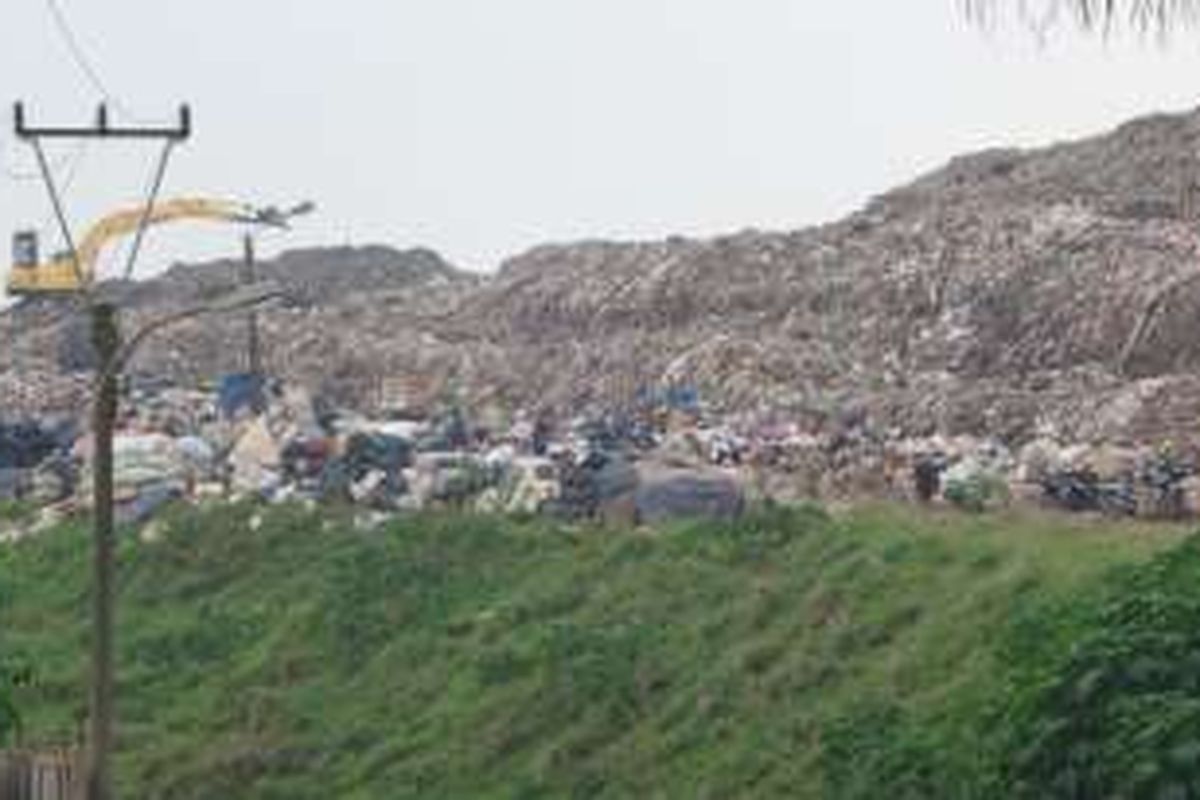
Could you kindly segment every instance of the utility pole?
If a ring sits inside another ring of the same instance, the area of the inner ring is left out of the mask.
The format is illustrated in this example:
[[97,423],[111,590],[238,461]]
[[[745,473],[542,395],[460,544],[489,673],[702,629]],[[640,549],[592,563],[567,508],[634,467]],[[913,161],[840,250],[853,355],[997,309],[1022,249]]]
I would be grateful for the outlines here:
[[[256,309],[252,308],[247,313],[247,362],[248,372],[258,380],[262,380],[263,374],[258,323],[258,317]],[[254,284],[257,280],[255,260],[255,248],[253,236],[250,232],[246,232],[243,239],[244,251],[243,271],[241,283],[245,285]]]
[[[160,329],[206,314],[239,311],[281,296],[278,287],[266,282],[242,287],[225,296],[148,321],[127,336],[122,337],[116,300],[99,294],[93,275],[85,274],[42,143],[46,139],[109,139],[162,141],[163,146],[125,268],[124,278],[130,279],[147,229],[154,216],[155,206],[173,147],[191,137],[191,116],[189,106],[181,105],[176,127],[111,127],[105,105],[100,106],[94,127],[28,127],[23,106],[18,102],[14,108],[15,135],[33,147],[74,272],[75,300],[88,312],[97,363],[92,409],[93,461],[93,574],[91,664],[87,748],[83,792],[84,800],[113,800],[111,760],[114,742],[114,653],[115,559],[113,442],[119,399],[119,376],[141,343]],[[280,226],[287,217],[271,207],[239,221]],[[289,215],[309,212],[313,206],[310,202],[293,208]]]
[[114,566],[115,554],[113,458],[113,439],[118,406],[119,374],[124,359],[118,311],[113,301],[96,296],[90,275],[85,275],[42,144],[43,140],[132,139],[163,141],[163,146],[146,206],[127,262],[126,275],[131,274],[174,146],[191,136],[191,114],[186,104],[180,108],[177,127],[114,127],[109,124],[107,107],[100,105],[94,126],[81,127],[28,127],[22,103],[14,106],[15,135],[32,145],[64,240],[69,249],[82,298],[91,319],[91,336],[98,363],[92,410],[93,460],[93,574],[91,664],[87,753],[83,788],[85,800],[110,800],[113,796],[111,761],[114,739]]

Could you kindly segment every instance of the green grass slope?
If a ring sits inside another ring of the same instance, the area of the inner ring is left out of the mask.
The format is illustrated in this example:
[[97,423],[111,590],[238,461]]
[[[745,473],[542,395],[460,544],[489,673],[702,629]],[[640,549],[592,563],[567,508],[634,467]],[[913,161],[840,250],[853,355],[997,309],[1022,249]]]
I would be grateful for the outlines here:
[[[759,512],[736,524],[687,524],[651,533],[564,528],[545,521],[427,515],[367,533],[328,513],[228,507],[174,514],[161,542],[122,541],[119,597],[120,779],[124,796],[142,798],[665,798],[1188,797],[1200,782],[1200,609],[1200,549],[1177,533],[1056,518],[939,516],[883,506],[832,517],[816,510]],[[88,551],[82,529],[68,528],[0,550],[0,658],[31,662],[38,680],[17,695],[33,740],[70,739],[84,698]]]

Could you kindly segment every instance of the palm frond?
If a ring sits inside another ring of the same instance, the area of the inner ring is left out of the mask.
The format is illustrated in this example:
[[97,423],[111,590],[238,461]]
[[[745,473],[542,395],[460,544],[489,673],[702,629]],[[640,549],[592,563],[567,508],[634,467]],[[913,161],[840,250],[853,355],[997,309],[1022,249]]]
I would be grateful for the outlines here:
[[1070,17],[1083,30],[1108,33],[1120,26],[1126,26],[1139,32],[1165,35],[1174,30],[1194,26],[1200,19],[1200,0],[960,0],[967,18],[982,25],[990,25],[1002,17],[1013,17],[1037,31],[1041,32],[1059,23],[1065,17]]

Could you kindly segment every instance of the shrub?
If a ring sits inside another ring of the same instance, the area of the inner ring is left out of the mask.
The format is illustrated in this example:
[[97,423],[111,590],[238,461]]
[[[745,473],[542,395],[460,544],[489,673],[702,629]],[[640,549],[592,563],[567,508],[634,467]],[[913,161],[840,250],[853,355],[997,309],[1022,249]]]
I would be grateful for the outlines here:
[[1150,797],[1193,797],[1200,794],[1200,538],[1160,557],[1146,567],[1114,578],[1110,597],[1093,616],[1090,630],[1046,668],[1027,664],[1025,682],[1031,687],[1028,702],[1018,702],[1011,744],[1010,781],[1016,796],[1033,798]]

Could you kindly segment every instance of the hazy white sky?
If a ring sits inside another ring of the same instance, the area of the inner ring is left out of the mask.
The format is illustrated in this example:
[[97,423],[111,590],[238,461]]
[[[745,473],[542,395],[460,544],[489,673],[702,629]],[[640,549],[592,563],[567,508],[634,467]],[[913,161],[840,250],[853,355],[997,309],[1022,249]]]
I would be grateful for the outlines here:
[[[986,35],[963,22],[956,0],[280,0],[58,0],[110,91],[143,117],[169,114],[180,100],[195,107],[196,137],[176,154],[165,194],[203,194],[283,203],[312,197],[321,209],[291,235],[267,237],[263,249],[304,244],[381,243],[433,246],[462,267],[491,270],[504,257],[541,242],[589,237],[635,238],[724,232],[749,227],[788,229],[831,219],[960,152],[999,144],[1033,145],[1100,131],[1141,113],[1191,108],[1200,94],[1200,34],[1182,34],[1169,49],[1129,37],[1104,44],[1063,29],[1043,44],[1011,24]],[[35,122],[87,122],[98,98],[71,60],[43,0],[6,0],[0,46],[0,101],[27,100]],[[153,153],[138,147],[99,145],[88,148],[68,195],[74,221],[81,226],[108,209],[139,199]],[[151,272],[171,261],[237,252],[234,230],[159,228],[141,271]],[[48,206],[39,184],[0,174],[0,233],[49,222]],[[27,172],[34,165],[24,147],[14,144],[7,112],[0,136],[0,161],[8,172]]]

